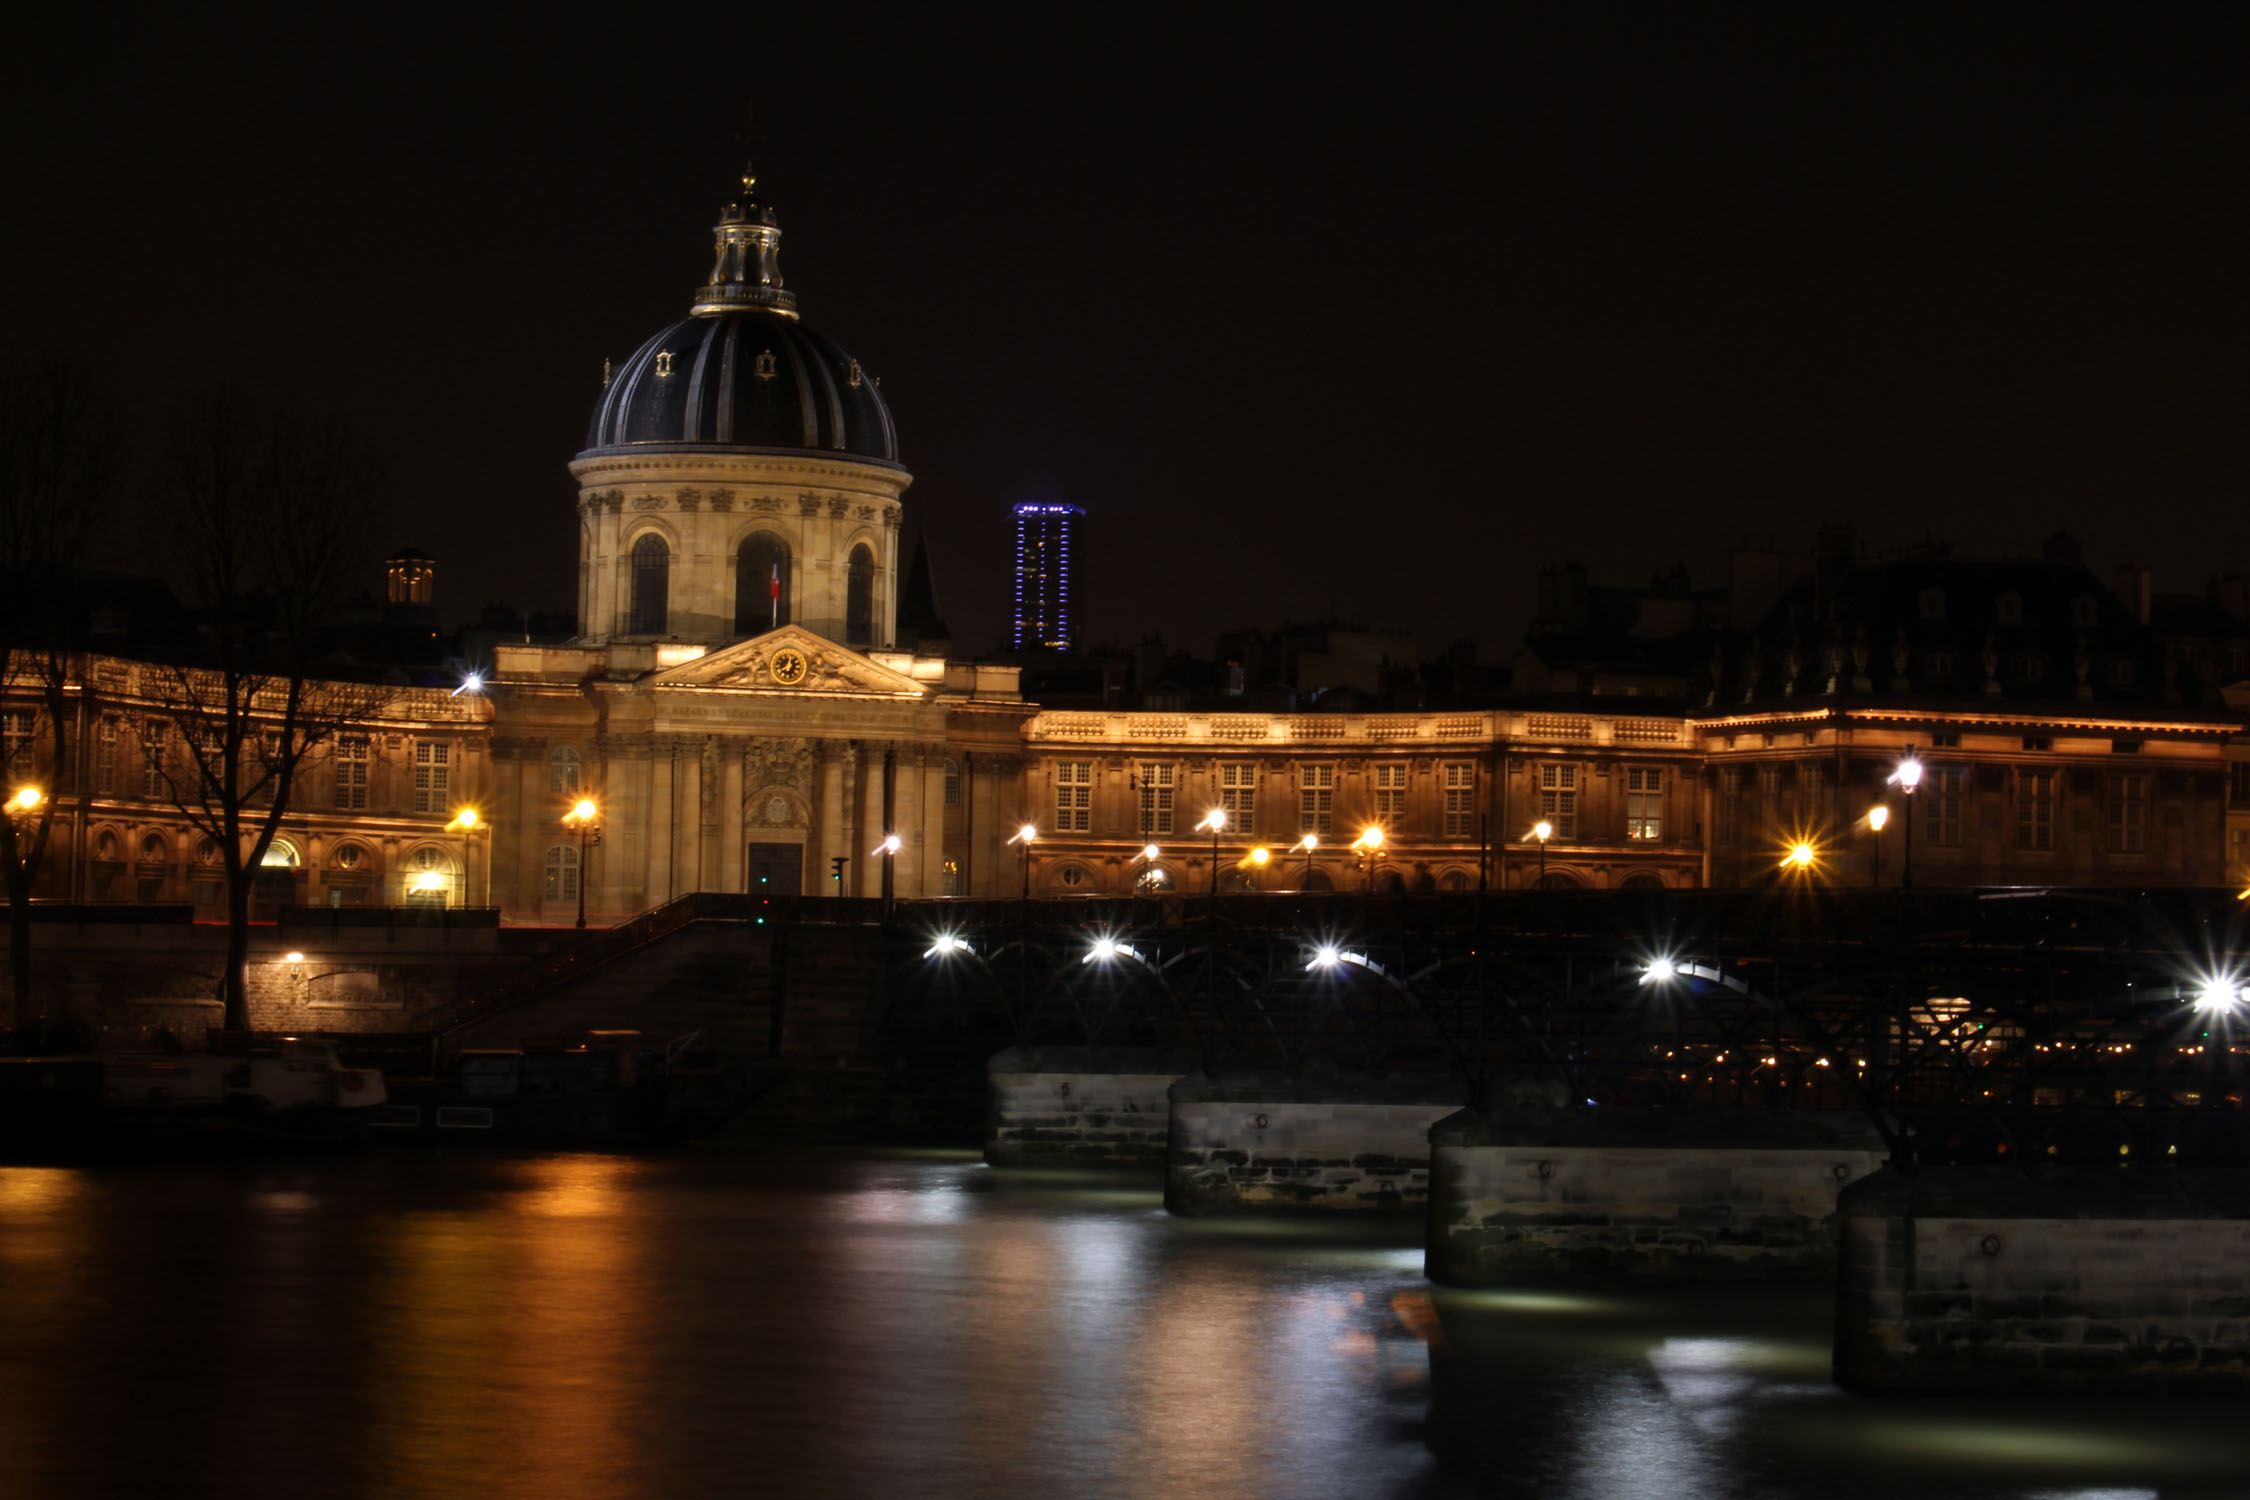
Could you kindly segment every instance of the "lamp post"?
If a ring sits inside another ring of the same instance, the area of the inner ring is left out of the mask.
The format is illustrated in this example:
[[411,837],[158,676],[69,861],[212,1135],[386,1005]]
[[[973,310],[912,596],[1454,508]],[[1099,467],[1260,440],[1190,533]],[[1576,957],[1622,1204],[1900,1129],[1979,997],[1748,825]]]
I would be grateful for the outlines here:
[[892,909],[894,898],[894,858],[903,846],[900,836],[893,832],[887,834],[873,852],[882,856],[881,900],[883,917],[887,922]]
[[1308,832],[1301,839],[1298,844],[1292,847],[1292,852],[1301,848],[1305,855],[1305,863],[1304,874],[1300,884],[1300,892],[1309,891],[1315,852],[1318,846],[1318,838],[1316,834]]
[[1024,920],[1028,924],[1028,905],[1032,847],[1038,836],[1036,826],[1028,822],[1019,827],[1018,833],[1007,842],[1021,845],[1021,881],[1020,898]]
[[587,926],[586,911],[586,893],[590,875],[589,849],[600,842],[599,808],[592,798],[582,798],[562,820],[566,827],[575,829],[578,834],[580,859],[577,874],[577,906],[576,927],[582,930]]
[[1384,838],[1383,831],[1379,826],[1369,825],[1348,848],[1360,853],[1364,874],[1363,889],[1368,893],[1372,893],[1373,880]]
[[1159,874],[1157,863],[1161,853],[1159,846],[1149,842],[1128,863],[1128,870],[1135,862],[1143,867],[1137,876],[1131,877],[1131,887],[1135,895],[1147,894],[1152,897],[1161,895],[1156,885]]
[[1257,846],[1249,852],[1248,859],[1252,869],[1252,886],[1254,891],[1262,893],[1262,882],[1259,878],[1271,859],[1271,851],[1263,846]]
[[1533,824],[1529,837],[1538,843],[1539,851],[1539,871],[1537,888],[1543,889],[1546,876],[1546,846],[1554,831],[1553,824],[1544,818]]
[[[490,825],[483,820],[478,809],[471,806],[460,808],[446,826],[451,831],[457,831],[465,835],[464,852],[473,852],[474,844],[473,835],[481,830],[489,833]],[[491,907],[492,860],[491,845],[488,840],[484,862],[483,895],[483,907]]]
[[1877,804],[1869,810],[1867,817],[1868,826],[1874,835],[1871,882],[1871,888],[1879,888],[1882,845],[1882,834],[1889,820],[1890,811],[1887,805]]
[[1912,870],[1913,798],[1924,773],[1923,765],[1910,749],[1887,781],[1899,787],[1905,799],[1902,815],[1904,825],[1901,884],[1902,896],[1910,896],[1912,887]]
[[1216,900],[1218,892],[1218,861],[1220,836],[1226,826],[1227,816],[1224,808],[1212,808],[1202,821],[1195,825],[1195,832],[1208,828],[1211,833],[1210,896],[1213,917],[1216,917]]

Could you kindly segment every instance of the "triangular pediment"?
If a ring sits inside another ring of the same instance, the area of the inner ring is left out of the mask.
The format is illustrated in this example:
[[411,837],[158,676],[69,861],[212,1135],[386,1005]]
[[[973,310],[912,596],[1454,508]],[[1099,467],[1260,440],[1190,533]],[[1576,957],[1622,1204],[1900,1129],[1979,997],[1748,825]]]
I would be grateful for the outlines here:
[[920,699],[926,695],[923,684],[802,627],[791,625],[730,645],[674,667],[660,669],[653,682],[657,688],[770,693],[784,695],[834,695]]

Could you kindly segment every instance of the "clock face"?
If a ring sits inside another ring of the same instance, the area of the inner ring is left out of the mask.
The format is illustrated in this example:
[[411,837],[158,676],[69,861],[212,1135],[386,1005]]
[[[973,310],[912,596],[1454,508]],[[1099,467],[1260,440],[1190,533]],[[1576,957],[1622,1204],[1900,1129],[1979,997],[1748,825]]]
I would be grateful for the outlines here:
[[802,653],[792,648],[785,648],[776,652],[769,661],[769,673],[775,682],[784,686],[792,686],[801,682],[807,674],[807,661]]

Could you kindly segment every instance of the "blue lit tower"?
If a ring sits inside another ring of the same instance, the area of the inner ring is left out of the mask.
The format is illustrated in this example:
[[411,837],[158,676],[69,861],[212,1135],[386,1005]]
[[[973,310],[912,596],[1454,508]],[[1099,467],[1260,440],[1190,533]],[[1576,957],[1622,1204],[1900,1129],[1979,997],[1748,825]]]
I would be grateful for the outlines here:
[[1020,503],[1013,507],[1016,524],[1016,577],[1011,649],[1019,652],[1045,649],[1067,651],[1073,645],[1071,560],[1073,523],[1086,512],[1078,506],[1050,501]]

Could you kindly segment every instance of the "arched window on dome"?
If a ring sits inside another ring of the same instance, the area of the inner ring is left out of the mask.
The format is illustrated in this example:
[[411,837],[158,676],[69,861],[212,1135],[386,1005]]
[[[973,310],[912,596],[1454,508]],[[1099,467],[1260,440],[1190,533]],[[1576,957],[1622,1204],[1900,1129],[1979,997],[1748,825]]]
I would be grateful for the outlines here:
[[757,532],[743,539],[737,553],[734,632],[739,635],[755,635],[790,622],[790,556],[786,542],[771,533]]
[[874,589],[874,560],[869,548],[863,543],[852,548],[848,563],[845,625],[846,645],[863,648],[873,645]]
[[662,538],[652,533],[641,536],[631,548],[630,602],[627,634],[650,635],[665,633],[668,621],[669,549]]

